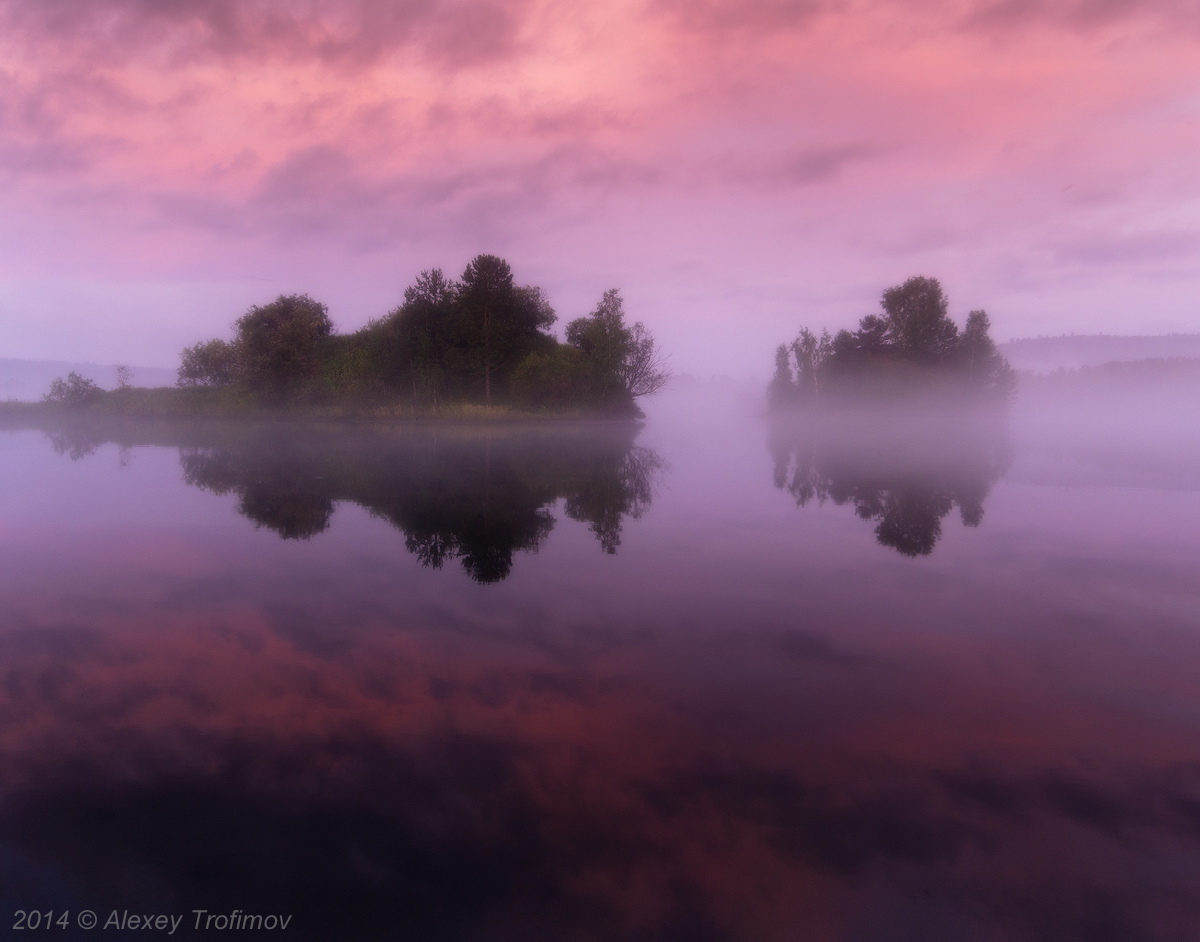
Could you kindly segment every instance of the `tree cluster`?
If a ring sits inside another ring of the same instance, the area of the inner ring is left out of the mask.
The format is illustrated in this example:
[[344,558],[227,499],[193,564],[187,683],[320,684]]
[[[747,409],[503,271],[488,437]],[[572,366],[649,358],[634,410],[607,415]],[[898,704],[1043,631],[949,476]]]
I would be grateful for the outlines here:
[[882,293],[882,313],[863,316],[857,331],[843,330],[832,336],[826,331],[819,337],[805,327],[793,342],[777,347],[774,374],[769,387],[769,400],[774,409],[785,409],[826,399],[858,396],[888,397],[921,391],[1002,401],[1012,397],[1017,375],[989,336],[990,322],[984,310],[971,311],[962,331],[948,315],[948,301],[939,282],[934,278],[914,277]]
[[609,290],[592,313],[567,324],[565,343],[549,332],[557,317],[540,288],[516,285],[509,263],[495,256],[482,254],[471,261],[457,282],[438,269],[423,272],[407,290],[402,305],[352,335],[335,335],[326,307],[305,295],[282,296],[266,306],[255,306],[236,322],[233,341],[208,340],[183,350],[179,379],[180,386],[235,387],[263,399],[296,401],[343,397],[410,402],[434,406],[445,403],[509,404],[533,409],[564,409],[618,415],[637,415],[636,398],[658,391],[669,378],[660,351],[643,324],[627,325],[619,291]]
[[43,401],[65,408],[80,408],[97,399],[102,393],[101,388],[93,381],[72,370],[66,377],[53,380],[47,394],[43,397]]

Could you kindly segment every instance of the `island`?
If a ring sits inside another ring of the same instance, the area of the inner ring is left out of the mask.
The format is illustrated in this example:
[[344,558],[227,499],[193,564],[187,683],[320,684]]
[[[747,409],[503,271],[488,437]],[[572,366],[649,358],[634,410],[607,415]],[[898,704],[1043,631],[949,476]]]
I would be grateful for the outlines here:
[[819,338],[807,327],[789,344],[782,344],[776,349],[774,374],[768,389],[769,404],[773,412],[795,411],[820,405],[859,403],[871,405],[920,402],[1006,404],[1016,388],[1016,373],[989,336],[990,320],[983,309],[969,312],[963,331],[948,315],[948,300],[938,279],[917,276],[884,291],[881,300],[882,313],[863,316],[857,331],[843,330],[832,336],[825,330]]
[[303,294],[282,295],[269,303],[252,307],[235,322],[232,339],[212,338],[184,349],[176,387],[134,388],[119,372],[117,389],[106,390],[74,372],[55,381],[43,402],[25,408],[102,414],[217,417],[267,414],[330,417],[406,418],[642,417],[636,400],[660,390],[670,378],[661,351],[643,323],[627,324],[621,294],[616,288],[605,292],[592,312],[567,324],[564,341],[549,332],[557,317],[541,288],[516,284],[508,261],[486,253],[472,259],[457,282],[438,269],[426,270],[405,290],[403,304],[351,334],[337,334],[325,304]]

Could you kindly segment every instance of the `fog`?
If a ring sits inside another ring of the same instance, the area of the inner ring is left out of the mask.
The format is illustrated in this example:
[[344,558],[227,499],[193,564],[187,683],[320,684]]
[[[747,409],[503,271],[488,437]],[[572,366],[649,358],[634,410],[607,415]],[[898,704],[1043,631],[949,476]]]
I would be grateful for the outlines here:
[[[36,401],[46,394],[52,381],[74,371],[105,389],[115,388],[117,382],[116,366],[85,362],[75,362],[51,360],[0,359],[0,400]],[[152,386],[173,385],[175,381],[175,369],[137,366],[132,368],[132,382],[140,386]]]
[[197,907],[294,913],[294,938],[980,939],[1186,938],[1200,923],[1195,806],[1200,766],[1195,616],[1200,600],[1200,429],[1191,380],[1118,380],[1101,370],[1022,388],[1010,409],[888,407],[770,417],[760,385],[681,381],[647,404],[645,423],[459,425],[155,421],[7,412],[0,427],[0,882],[9,908],[188,911]]

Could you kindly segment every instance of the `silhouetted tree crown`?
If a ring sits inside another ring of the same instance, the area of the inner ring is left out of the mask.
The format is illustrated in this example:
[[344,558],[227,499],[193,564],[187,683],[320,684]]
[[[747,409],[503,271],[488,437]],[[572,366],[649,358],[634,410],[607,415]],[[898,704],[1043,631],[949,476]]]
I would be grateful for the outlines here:
[[304,295],[282,296],[267,306],[254,307],[236,323],[234,341],[210,340],[184,349],[179,374],[180,386],[239,387],[251,395],[315,399],[352,396],[358,399],[401,400],[434,405],[443,402],[510,402],[531,408],[567,409],[615,414],[638,414],[634,399],[657,392],[669,378],[660,351],[643,324],[626,325],[621,295],[614,289],[605,293],[595,311],[567,326],[565,344],[549,333],[557,316],[540,288],[516,284],[509,263],[495,255],[474,257],[456,283],[438,269],[424,270],[404,293],[403,305],[353,335],[335,336],[325,306]]
[[282,389],[315,376],[320,369],[324,342],[332,335],[333,327],[326,306],[305,295],[281,296],[266,306],[254,306],[236,322],[235,346],[241,371],[247,380],[263,387]]
[[865,330],[873,337],[879,336],[883,342],[878,349],[885,349],[888,341],[903,355],[918,362],[937,363],[952,355],[958,336],[957,326],[948,316],[948,301],[937,279],[917,276],[909,279],[901,285],[887,289],[882,295],[882,306],[886,314],[886,320],[881,326],[876,319],[867,324],[860,324],[860,341]]
[[557,318],[538,288],[516,288],[509,263],[493,255],[479,255],[465,268],[458,292],[458,310],[461,342],[468,371],[481,377],[486,403],[491,404],[493,378],[498,383],[506,383],[519,363],[549,340],[546,332]]
[[777,347],[775,369],[768,393],[772,408],[783,409],[825,398],[851,395],[888,396],[921,390],[1005,401],[1015,389],[1015,373],[988,335],[990,324],[985,311],[972,311],[962,332],[948,314],[948,301],[938,280],[919,276],[884,291],[880,302],[884,313],[863,316],[857,331],[842,330],[832,337],[827,331],[818,336],[805,327],[791,344]]
[[526,359],[514,377],[514,391],[520,399],[529,402],[541,401],[559,406],[576,406],[587,403],[596,410],[613,415],[638,415],[635,399],[658,392],[670,380],[664,357],[642,323],[626,324],[623,300],[618,289],[608,289],[592,313],[568,323],[565,343]]
[[52,381],[49,391],[42,399],[46,402],[66,408],[78,408],[86,405],[101,395],[102,391],[95,382],[72,370],[65,378],[58,378]]
[[238,358],[236,348],[231,344],[219,339],[211,339],[184,349],[181,356],[181,363],[178,373],[178,385],[183,386],[220,387],[231,385],[238,377]]

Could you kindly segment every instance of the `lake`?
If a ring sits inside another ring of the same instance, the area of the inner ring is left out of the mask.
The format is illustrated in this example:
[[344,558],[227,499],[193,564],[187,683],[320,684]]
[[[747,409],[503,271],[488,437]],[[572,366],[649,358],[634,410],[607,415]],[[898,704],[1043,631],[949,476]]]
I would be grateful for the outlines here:
[[610,424],[359,428],[68,421],[0,429],[0,880],[5,937],[108,938],[240,936],[362,940],[1179,940],[1200,938],[1200,437],[1193,404],[1126,416],[1027,410],[1003,421],[960,415],[769,423],[732,390],[706,387],[666,394],[641,428]]

